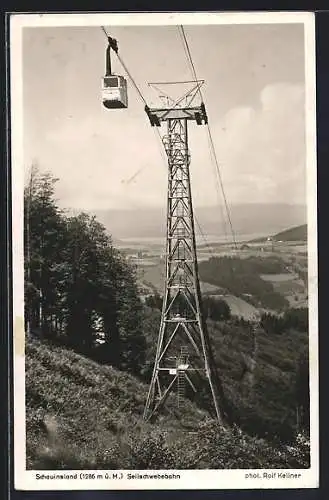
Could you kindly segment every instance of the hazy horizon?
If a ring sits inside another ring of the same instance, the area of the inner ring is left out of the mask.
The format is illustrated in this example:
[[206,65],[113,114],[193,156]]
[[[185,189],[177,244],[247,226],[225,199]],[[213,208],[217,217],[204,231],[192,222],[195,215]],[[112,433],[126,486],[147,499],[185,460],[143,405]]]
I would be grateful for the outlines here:
[[[236,236],[251,235],[250,239],[254,237],[273,234],[289,228],[307,223],[307,205],[291,204],[251,204],[236,204],[230,206],[230,216]],[[164,237],[166,230],[166,204],[160,207],[147,207],[135,209],[110,209],[90,211],[116,239],[139,238],[153,238]],[[228,238],[232,236],[228,221],[227,214],[222,212],[221,208],[217,206],[206,207],[194,207],[194,214],[196,221],[195,227],[196,233],[200,233],[200,225],[203,233],[207,238],[212,236]]]

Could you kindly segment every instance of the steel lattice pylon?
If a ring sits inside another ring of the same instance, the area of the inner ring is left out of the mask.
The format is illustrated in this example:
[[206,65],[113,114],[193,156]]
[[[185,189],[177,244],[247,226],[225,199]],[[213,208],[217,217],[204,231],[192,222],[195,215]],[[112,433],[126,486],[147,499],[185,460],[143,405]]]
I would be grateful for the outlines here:
[[167,224],[166,247],[166,271],[164,297],[158,341],[154,367],[144,413],[144,420],[150,419],[165,401],[170,391],[177,389],[178,405],[184,395],[185,385],[194,392],[198,392],[198,383],[200,376],[208,382],[208,388],[211,394],[218,421],[222,422],[219,395],[219,386],[213,361],[205,322],[202,314],[200,286],[199,282],[190,177],[190,156],[188,146],[188,120],[196,120],[198,124],[207,123],[207,117],[203,103],[196,107],[177,107],[174,102],[172,107],[157,109],[145,108],[152,126],[160,126],[162,121],[167,123],[167,133],[162,138],[168,161]]

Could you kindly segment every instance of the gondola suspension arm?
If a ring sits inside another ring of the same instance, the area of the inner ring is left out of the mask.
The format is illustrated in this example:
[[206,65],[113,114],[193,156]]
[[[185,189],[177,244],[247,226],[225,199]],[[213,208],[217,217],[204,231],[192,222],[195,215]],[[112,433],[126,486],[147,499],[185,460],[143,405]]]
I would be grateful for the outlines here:
[[118,54],[118,47],[117,40],[107,35],[108,41],[108,46],[106,52],[106,75],[104,76],[110,76],[112,75],[111,58],[111,50],[112,50]]

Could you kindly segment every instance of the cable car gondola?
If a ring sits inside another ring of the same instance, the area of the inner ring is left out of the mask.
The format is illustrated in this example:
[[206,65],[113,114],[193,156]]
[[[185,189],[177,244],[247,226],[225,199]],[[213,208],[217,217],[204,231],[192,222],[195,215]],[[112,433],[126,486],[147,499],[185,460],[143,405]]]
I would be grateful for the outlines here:
[[105,76],[102,81],[102,96],[103,104],[106,108],[111,109],[115,109],[126,108],[128,107],[127,84],[126,80],[123,76],[115,75],[111,75],[109,76]]
[[106,53],[106,73],[102,81],[102,97],[103,105],[108,109],[120,109],[128,107],[127,82],[123,76],[119,75],[112,74],[111,67],[111,56],[110,52],[112,48],[116,53],[118,50],[117,41],[111,37],[107,37],[109,42]]

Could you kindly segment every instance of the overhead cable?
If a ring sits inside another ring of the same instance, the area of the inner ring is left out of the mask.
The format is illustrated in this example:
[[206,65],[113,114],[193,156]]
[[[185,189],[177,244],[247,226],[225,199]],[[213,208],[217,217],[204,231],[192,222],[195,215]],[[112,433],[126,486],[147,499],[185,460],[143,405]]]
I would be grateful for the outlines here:
[[[226,196],[223,182],[221,174],[220,167],[215,148],[210,126],[208,121],[207,126],[208,137],[210,142],[211,150],[215,164],[217,177],[222,194],[225,207],[230,228],[232,236],[235,249],[237,249],[237,245],[235,233],[233,226],[228,203]],[[198,82],[198,79],[191,53],[185,32],[184,27],[180,24],[180,31],[182,38],[185,52],[187,56],[191,69],[192,75],[195,81]],[[203,96],[200,88],[198,89],[201,101],[204,102]]]

